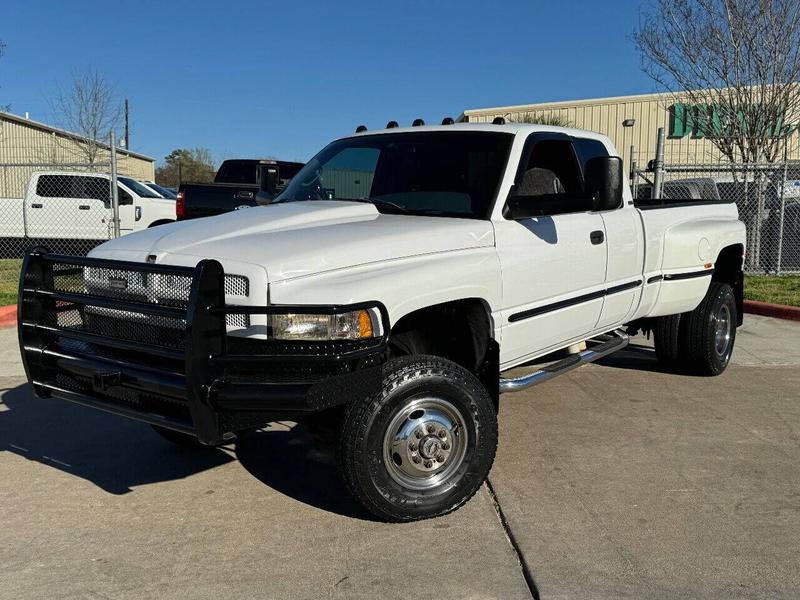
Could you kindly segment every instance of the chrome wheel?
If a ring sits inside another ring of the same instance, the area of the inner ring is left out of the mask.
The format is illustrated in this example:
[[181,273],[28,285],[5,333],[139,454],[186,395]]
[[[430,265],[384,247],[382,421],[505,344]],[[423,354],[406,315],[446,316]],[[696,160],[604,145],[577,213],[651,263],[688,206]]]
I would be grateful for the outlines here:
[[394,481],[407,488],[414,490],[424,490],[438,486],[447,480],[463,463],[468,441],[464,418],[458,409],[448,401],[437,397],[426,397],[416,399],[401,407],[388,425],[384,439],[384,460],[387,470]]
[[714,316],[714,340],[715,350],[718,356],[725,356],[730,345],[731,335],[731,314],[727,304],[722,304],[717,312]]

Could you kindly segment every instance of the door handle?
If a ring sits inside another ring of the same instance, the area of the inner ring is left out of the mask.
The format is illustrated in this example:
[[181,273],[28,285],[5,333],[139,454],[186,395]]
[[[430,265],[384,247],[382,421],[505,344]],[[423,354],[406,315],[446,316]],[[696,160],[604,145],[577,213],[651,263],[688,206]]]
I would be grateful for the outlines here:
[[40,209],[44,206],[42,204],[38,203],[34,203],[30,205],[32,209]]
[[598,245],[604,242],[604,234],[602,230],[597,230],[590,233],[590,240],[593,245]]
[[137,221],[141,220],[142,214],[142,210],[140,206],[136,206],[138,207],[135,207],[135,221]]
[[238,191],[236,195],[237,199],[252,199],[254,196],[253,192],[249,191]]
[[88,205],[79,205],[79,210],[90,210],[90,206]]

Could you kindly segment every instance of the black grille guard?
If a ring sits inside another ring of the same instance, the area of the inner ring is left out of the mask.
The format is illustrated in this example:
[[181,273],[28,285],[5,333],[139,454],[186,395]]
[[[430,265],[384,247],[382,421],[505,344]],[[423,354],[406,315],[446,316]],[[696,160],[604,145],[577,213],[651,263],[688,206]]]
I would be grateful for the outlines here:
[[[202,260],[194,268],[52,254],[41,247],[27,253],[21,270],[18,306],[18,336],[25,372],[38,397],[56,397],[197,436],[202,443],[219,444],[239,429],[333,406],[379,384],[378,366],[385,360],[390,327],[387,310],[379,301],[340,305],[293,305],[244,306],[225,304],[225,275],[222,265],[216,260]],[[338,314],[363,309],[376,311],[380,319],[381,335],[363,341],[293,342],[229,336],[226,324],[227,315],[314,314]],[[165,282],[172,300],[160,304],[152,294],[143,295],[131,282]],[[98,288],[97,279],[110,284]]]

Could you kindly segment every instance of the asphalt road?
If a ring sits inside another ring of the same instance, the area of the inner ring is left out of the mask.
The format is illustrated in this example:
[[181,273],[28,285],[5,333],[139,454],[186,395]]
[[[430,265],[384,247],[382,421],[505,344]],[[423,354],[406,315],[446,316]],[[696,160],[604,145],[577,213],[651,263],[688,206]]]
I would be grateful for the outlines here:
[[447,517],[406,525],[375,523],[346,497],[329,451],[318,448],[301,428],[279,423],[250,437],[238,447],[190,451],[169,445],[145,426],[58,401],[36,400],[21,378],[13,330],[0,330],[0,598],[501,598],[795,598],[800,589],[800,324],[750,316],[738,339],[732,367],[720,378],[708,379],[663,373],[645,341],[604,361],[501,401],[499,451],[489,482],[466,507]]

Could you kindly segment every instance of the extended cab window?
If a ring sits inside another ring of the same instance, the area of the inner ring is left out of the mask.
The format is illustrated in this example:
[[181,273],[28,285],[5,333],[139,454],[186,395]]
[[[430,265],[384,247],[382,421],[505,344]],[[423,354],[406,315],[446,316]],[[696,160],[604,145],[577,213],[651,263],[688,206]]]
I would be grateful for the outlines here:
[[98,177],[63,175],[42,175],[37,182],[36,194],[41,197],[69,198],[80,199],[94,199],[109,202],[109,180]]
[[363,135],[334,142],[312,159],[292,180],[275,202],[314,200],[338,200],[372,202],[380,212],[390,213],[486,219],[500,183],[513,137],[508,133],[481,131],[422,131],[406,133]]
[[584,194],[581,170],[570,139],[541,139],[535,141],[527,162],[518,174],[513,195],[535,209],[536,214],[547,215],[580,212],[591,210],[591,199]]
[[40,197],[65,197],[67,198],[72,196],[72,177],[63,175],[41,175],[37,182],[36,195]]

